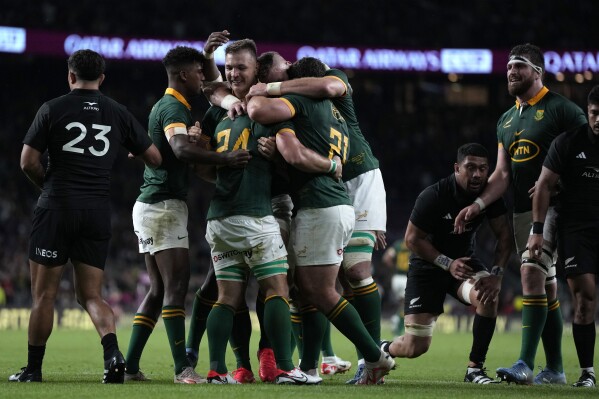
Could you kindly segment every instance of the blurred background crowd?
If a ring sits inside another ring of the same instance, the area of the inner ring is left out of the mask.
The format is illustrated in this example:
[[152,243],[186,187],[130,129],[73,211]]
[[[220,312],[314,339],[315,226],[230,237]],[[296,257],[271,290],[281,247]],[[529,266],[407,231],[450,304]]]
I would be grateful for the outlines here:
[[[543,48],[597,50],[598,25],[590,22],[599,5],[591,1],[550,2],[542,4],[530,1],[394,1],[316,0],[275,2],[263,0],[191,1],[176,0],[128,1],[105,0],[69,2],[57,0],[21,1],[0,0],[0,25],[71,33],[193,40],[205,40],[212,31],[230,30],[232,39],[251,38],[259,43],[275,43],[427,49],[436,48],[488,48],[508,51],[513,45],[530,42]],[[387,236],[389,244],[402,237],[414,201],[421,190],[452,172],[457,148],[467,142],[479,142],[488,148],[493,165],[496,157],[496,123],[500,115],[514,104],[507,92],[505,74],[448,76],[440,73],[388,72],[346,70],[354,90],[354,99],[362,129],[380,163],[387,192],[388,224]],[[23,138],[41,103],[68,92],[66,58],[0,53],[2,88],[0,94],[0,307],[28,307],[30,303],[27,255],[31,216],[39,194],[20,171],[19,159]],[[146,292],[149,283],[132,228],[131,211],[142,180],[143,164],[127,159],[124,151],[116,166],[112,181],[113,235],[106,271],[106,296],[116,309],[132,313]],[[102,91],[123,104],[145,125],[152,105],[162,96],[167,83],[161,62],[109,61]],[[189,299],[202,283],[210,260],[209,249],[204,239],[206,213],[213,189],[210,184],[194,179],[188,201],[192,272]],[[560,82],[552,75],[545,76],[545,84],[586,109],[586,94],[599,80],[591,74],[580,83],[567,74]],[[515,256],[504,281],[501,310],[505,314],[517,310],[517,297],[520,291],[517,260]],[[382,265],[380,252],[374,254],[375,275],[384,292],[383,303],[388,315],[394,312],[395,300],[389,287],[393,269]],[[482,258],[491,262],[495,241],[485,227],[477,237]],[[72,276],[66,271],[59,302],[61,307],[76,306],[72,288]],[[203,97],[192,102],[193,116],[200,121],[209,105]],[[567,289],[562,291],[562,304],[565,317],[569,318]],[[259,47],[259,52],[270,50]]]

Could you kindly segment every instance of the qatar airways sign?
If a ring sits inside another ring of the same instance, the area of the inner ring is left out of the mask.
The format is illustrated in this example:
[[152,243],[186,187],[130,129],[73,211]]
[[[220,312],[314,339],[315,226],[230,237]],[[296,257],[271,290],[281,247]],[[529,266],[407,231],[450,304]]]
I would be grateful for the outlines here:
[[[257,43],[259,51],[276,51],[292,62],[305,56],[317,57],[331,67],[348,69],[382,71],[475,74],[505,73],[508,55],[506,50],[444,48],[440,49],[388,49],[380,48],[319,46],[271,43]],[[98,52],[108,59],[140,61],[160,61],[171,48],[178,46],[187,46],[202,50],[205,41],[187,40],[178,40],[73,34],[0,26],[0,53],[21,53],[54,56],[67,56],[79,49],[91,49]],[[544,53],[547,73],[578,73],[586,71],[599,72],[599,51],[559,51],[549,50]],[[223,46],[215,52],[215,60],[218,65],[223,65],[225,57]]]

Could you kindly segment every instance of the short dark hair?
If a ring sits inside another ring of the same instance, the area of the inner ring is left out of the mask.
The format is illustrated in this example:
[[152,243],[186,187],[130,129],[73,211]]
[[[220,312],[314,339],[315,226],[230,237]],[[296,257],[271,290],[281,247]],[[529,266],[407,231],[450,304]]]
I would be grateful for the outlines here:
[[513,56],[524,56],[528,58],[533,64],[538,66],[542,68],[544,75],[545,69],[545,63],[543,54],[541,50],[538,46],[528,43],[525,44],[517,45],[511,49],[509,56],[510,58]]
[[205,59],[204,55],[201,52],[194,48],[183,46],[177,46],[167,52],[165,56],[162,60],[162,62],[168,72],[177,72],[184,67],[195,63],[199,63],[203,66]]
[[488,158],[488,152],[485,147],[478,143],[468,143],[459,147],[457,151],[457,164],[461,163],[465,157],[469,156],[473,156],[485,158]]
[[246,38],[241,40],[236,41],[227,46],[225,50],[225,54],[237,53],[244,50],[248,51],[252,54],[254,59],[257,59],[257,48],[255,42],[251,39]]
[[88,49],[81,49],[83,50],[78,50],[71,54],[67,62],[69,70],[73,72],[77,77],[79,79],[89,81],[95,81],[105,72],[105,59],[98,53]]
[[288,73],[289,79],[292,79],[306,77],[323,77],[326,72],[326,67],[324,63],[318,59],[313,57],[304,57],[289,66]]
[[274,61],[274,56],[279,54],[274,51],[270,51],[261,54],[257,59],[258,63],[258,68],[257,77],[260,82],[265,82],[267,78]]
[[595,85],[591,90],[588,95],[587,100],[588,104],[599,105],[599,85]]

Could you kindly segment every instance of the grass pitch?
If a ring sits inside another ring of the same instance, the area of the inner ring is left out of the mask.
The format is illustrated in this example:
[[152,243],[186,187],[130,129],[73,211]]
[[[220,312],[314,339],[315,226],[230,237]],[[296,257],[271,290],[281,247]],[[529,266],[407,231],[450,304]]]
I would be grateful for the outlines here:
[[[240,398],[247,399],[284,398],[360,399],[367,398],[472,398],[541,397],[546,398],[599,397],[598,389],[576,389],[569,386],[521,386],[502,384],[481,386],[462,383],[471,343],[471,334],[435,332],[432,346],[428,353],[417,359],[396,359],[398,368],[387,377],[384,386],[347,386],[344,382],[354,373],[356,357],[354,350],[347,340],[334,330],[333,335],[334,345],[337,355],[354,363],[349,374],[325,376],[321,386],[277,386],[261,383],[233,386],[213,386],[205,384],[192,386],[174,384],[172,360],[163,324],[159,322],[142,357],[141,368],[152,381],[144,383],[127,383],[123,385],[104,385],[100,383],[103,369],[102,350],[97,334],[93,331],[55,329],[48,343],[43,372],[44,384],[9,383],[6,378],[26,364],[27,333],[22,330],[0,331],[0,398],[65,398],[108,398],[117,399],[179,398],[189,396],[195,398]],[[494,368],[512,365],[519,353],[520,333],[496,333],[490,348],[486,365],[494,376]],[[564,364],[569,384],[579,377],[578,363],[571,335],[565,334],[563,340]],[[207,373],[208,365],[207,343],[205,336],[201,346],[200,363],[197,369],[203,376]],[[129,328],[119,328],[118,333],[121,350],[126,353],[130,332]],[[252,354],[256,353],[258,332],[254,332],[252,339]],[[229,371],[236,367],[233,354],[228,352]],[[538,365],[545,365],[541,348],[537,360]],[[253,354],[253,368],[257,375],[258,364]],[[384,336],[390,337],[389,328],[384,328]],[[122,319],[122,325],[128,320]]]

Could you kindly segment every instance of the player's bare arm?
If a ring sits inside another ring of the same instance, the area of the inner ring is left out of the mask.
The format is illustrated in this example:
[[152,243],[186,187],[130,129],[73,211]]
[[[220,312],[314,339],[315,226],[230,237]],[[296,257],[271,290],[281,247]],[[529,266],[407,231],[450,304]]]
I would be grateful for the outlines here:
[[262,124],[270,124],[285,121],[291,119],[294,115],[294,110],[291,109],[287,102],[282,99],[276,98],[254,97],[247,103],[247,112],[251,119]]
[[283,129],[276,134],[276,145],[283,158],[292,166],[302,171],[310,173],[329,173],[337,179],[340,179],[342,172],[342,166],[340,156],[334,155],[332,160],[325,157],[303,146],[291,129]]
[[465,257],[454,259],[449,258],[437,250],[427,238],[428,233],[418,227],[409,221],[406,231],[405,238],[407,248],[423,259],[430,263],[440,267],[449,272],[454,278],[461,280],[466,280],[474,276],[472,268],[467,263],[471,258]]
[[41,190],[42,188],[45,175],[45,170],[41,162],[42,153],[36,149],[26,144],[24,144],[21,155],[20,162],[20,166],[23,171],[30,181],[37,187]]
[[229,33],[226,29],[225,31],[211,33],[204,45],[204,53],[206,60],[204,67],[204,75],[207,81],[223,80],[214,60],[214,53],[216,49],[229,41]]
[[[533,216],[533,230],[529,237],[527,246],[533,257],[540,258],[542,253],[543,241],[543,234],[542,224],[544,223],[550,202],[551,193],[556,190],[557,184],[560,176],[549,169],[543,166],[540,176],[536,184],[535,194],[533,197],[533,208],[532,212]],[[540,225],[534,225],[540,223]]]

